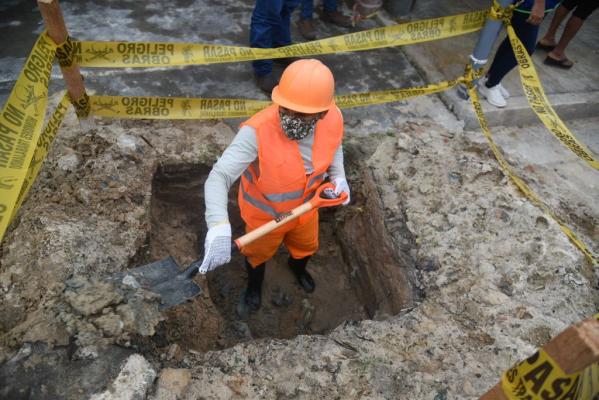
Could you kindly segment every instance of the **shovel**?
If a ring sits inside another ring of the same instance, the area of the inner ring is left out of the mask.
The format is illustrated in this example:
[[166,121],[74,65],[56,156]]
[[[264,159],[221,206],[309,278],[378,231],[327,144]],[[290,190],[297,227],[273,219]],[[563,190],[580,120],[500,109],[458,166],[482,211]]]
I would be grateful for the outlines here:
[[[147,290],[159,294],[162,299],[160,309],[167,309],[198,296],[203,290],[191,279],[198,273],[198,269],[202,262],[203,258],[193,261],[182,273],[174,259],[170,255],[164,259],[117,274],[109,280],[135,286],[139,285]],[[312,199],[272,220],[252,231],[240,237],[232,242],[232,251],[236,251],[248,244],[283,225],[316,208],[336,206],[344,202],[347,198],[347,193],[335,194],[333,184],[325,183],[317,189]]]

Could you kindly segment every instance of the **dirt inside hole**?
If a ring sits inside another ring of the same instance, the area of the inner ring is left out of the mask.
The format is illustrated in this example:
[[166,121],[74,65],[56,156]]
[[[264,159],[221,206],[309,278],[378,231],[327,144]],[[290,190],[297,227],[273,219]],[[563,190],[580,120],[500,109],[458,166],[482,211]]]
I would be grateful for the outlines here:
[[[161,322],[152,338],[138,338],[136,345],[146,354],[163,353],[166,347],[176,343],[179,348],[203,351],[227,348],[244,341],[268,337],[291,338],[301,334],[325,334],[345,321],[373,318],[396,313],[411,302],[410,282],[406,282],[402,266],[396,265],[402,261],[402,257],[395,257],[391,240],[382,220],[379,227],[373,219],[382,219],[382,213],[372,216],[361,205],[368,203],[362,192],[355,190],[353,194],[353,207],[320,210],[320,249],[312,258],[308,267],[316,282],[317,289],[309,295],[301,289],[287,265],[288,250],[282,245],[275,257],[268,261],[262,295],[262,308],[246,321],[239,320],[235,313],[235,306],[240,300],[246,285],[246,274],[242,255],[235,254],[230,263],[195,279],[204,289],[203,294],[191,301],[175,307],[165,312],[165,321]],[[131,266],[143,265],[171,254],[182,268],[203,254],[203,241],[205,234],[203,185],[211,169],[204,165],[167,165],[158,169],[153,179],[152,226],[146,243],[132,262]],[[236,199],[238,183],[229,194],[229,213],[234,237],[242,236],[244,225],[240,217]],[[380,230],[379,237],[373,237],[372,231],[364,234],[366,224]],[[381,243],[392,249],[371,251],[372,243]],[[377,254],[391,259],[378,261]]]

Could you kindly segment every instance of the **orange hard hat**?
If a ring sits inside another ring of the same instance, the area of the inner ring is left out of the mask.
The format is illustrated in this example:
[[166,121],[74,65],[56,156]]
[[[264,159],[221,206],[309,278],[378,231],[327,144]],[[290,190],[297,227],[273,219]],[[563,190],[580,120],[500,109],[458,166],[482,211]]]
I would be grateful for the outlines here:
[[334,105],[334,78],[330,69],[321,62],[315,59],[302,59],[292,63],[284,70],[279,83],[272,91],[272,99],[274,103],[294,111],[308,114],[321,112],[327,110]]

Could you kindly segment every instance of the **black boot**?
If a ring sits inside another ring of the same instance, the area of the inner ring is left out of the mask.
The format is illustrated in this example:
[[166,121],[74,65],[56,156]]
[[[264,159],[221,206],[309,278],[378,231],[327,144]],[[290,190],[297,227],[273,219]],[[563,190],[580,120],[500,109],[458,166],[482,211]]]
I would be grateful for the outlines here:
[[247,287],[244,298],[245,303],[251,311],[257,311],[261,306],[261,293],[262,283],[264,279],[265,267],[265,263],[260,264],[256,267],[252,267],[246,258],[245,264],[248,275],[248,280]]
[[300,286],[308,293],[312,293],[315,289],[315,283],[312,277],[306,269],[307,264],[311,256],[309,256],[299,259],[295,259],[289,256],[288,264],[296,277]]

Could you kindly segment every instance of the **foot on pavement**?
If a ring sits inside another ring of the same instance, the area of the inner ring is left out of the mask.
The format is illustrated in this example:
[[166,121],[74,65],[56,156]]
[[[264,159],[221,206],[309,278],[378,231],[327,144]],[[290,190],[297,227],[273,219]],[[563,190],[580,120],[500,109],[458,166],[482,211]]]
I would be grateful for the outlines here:
[[321,19],[325,21],[341,27],[349,28],[352,27],[352,21],[350,17],[344,16],[341,12],[337,11],[323,11],[321,15]]
[[313,20],[310,18],[300,18],[298,22],[298,28],[302,37],[303,37],[308,40],[315,40],[316,38],[316,32],[314,27]]
[[574,64],[574,62],[565,57],[562,59],[556,59],[552,57],[548,54],[544,61],[544,64],[564,69],[570,69]]

